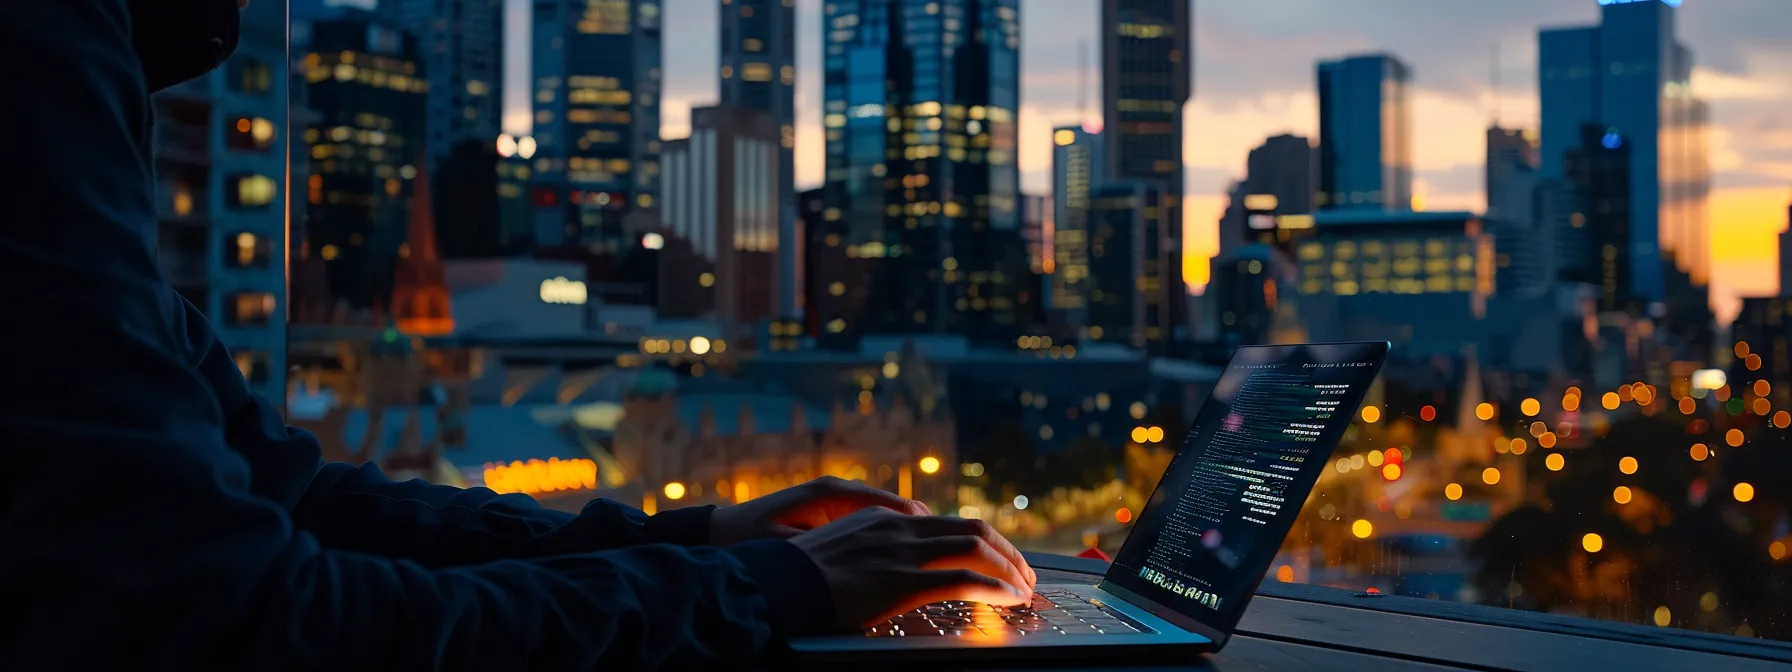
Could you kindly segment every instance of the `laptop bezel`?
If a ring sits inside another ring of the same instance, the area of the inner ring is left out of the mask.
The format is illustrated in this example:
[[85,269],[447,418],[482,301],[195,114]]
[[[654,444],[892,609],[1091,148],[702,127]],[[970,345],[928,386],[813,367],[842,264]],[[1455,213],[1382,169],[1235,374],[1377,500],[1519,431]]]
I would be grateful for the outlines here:
[[[1245,592],[1238,609],[1239,619],[1234,619],[1231,628],[1222,629],[1207,624],[1172,607],[1118,584],[1113,579],[1118,565],[1110,564],[1097,588],[1120,598],[1135,607],[1182,628],[1213,640],[1215,650],[1224,646],[1244,614],[1268,570],[1268,565],[1274,561],[1272,556],[1256,572],[1256,577],[1250,590]],[[1380,346],[1381,350],[1373,365],[1370,386],[1377,379],[1391,350],[1391,343],[1384,341],[1352,341],[1346,342],[1258,345],[1247,345],[1236,348],[1221,375],[1229,373],[1240,351],[1247,349]],[[1330,432],[1328,454],[1336,449],[1349,423],[1344,424]],[[1367,393],[1366,387],[1355,395],[1355,404],[1351,411],[1353,415],[1359,410]],[[1165,484],[1161,478],[1145,501],[1147,508]],[[1306,485],[1307,492],[1302,495],[1303,502],[1316,484],[1320,472],[1314,471],[1313,483]],[[1211,400],[1211,395],[1196,411],[1194,419],[1198,421]],[[1141,508],[1138,520],[1147,520],[1145,508]],[[1180,442],[1176,450],[1184,450],[1185,446]],[[1116,561],[1120,554],[1116,552]]]

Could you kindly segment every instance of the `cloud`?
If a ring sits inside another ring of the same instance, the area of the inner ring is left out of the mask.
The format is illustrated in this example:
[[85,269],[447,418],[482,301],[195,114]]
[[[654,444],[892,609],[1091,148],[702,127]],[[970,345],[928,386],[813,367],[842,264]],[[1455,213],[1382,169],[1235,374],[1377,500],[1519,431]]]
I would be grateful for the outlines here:
[[1702,67],[1694,68],[1692,80],[1692,90],[1695,96],[1710,102],[1743,100],[1754,101],[1770,100],[1782,101],[1787,97],[1788,88],[1784,80],[1762,76],[1750,77],[1737,75]]

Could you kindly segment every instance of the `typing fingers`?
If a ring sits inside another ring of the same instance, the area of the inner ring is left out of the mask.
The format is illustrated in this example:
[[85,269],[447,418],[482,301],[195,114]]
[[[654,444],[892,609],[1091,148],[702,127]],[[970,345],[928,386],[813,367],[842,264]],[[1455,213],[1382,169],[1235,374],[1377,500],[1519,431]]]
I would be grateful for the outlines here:
[[939,516],[930,516],[916,520],[917,534],[930,537],[955,536],[974,536],[982,539],[1011,562],[1023,578],[1024,586],[1030,588],[1037,584],[1037,575],[1017,549],[984,520]]
[[1027,575],[1008,558],[984,539],[976,536],[958,536],[954,537],[937,537],[916,542],[916,552],[921,562],[921,568],[927,570],[969,570],[996,579],[1021,591],[1023,598],[1030,596],[1032,586]]

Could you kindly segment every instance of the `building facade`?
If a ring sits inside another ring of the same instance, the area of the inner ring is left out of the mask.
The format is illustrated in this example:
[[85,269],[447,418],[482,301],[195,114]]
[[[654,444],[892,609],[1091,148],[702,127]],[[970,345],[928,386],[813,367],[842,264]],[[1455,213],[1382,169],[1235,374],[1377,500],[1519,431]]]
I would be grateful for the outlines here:
[[1410,96],[1411,70],[1392,54],[1373,54],[1322,62],[1318,66],[1319,105],[1318,184],[1317,206],[1321,209],[1347,209],[1368,208],[1394,211],[1412,209],[1413,158]]
[[1028,297],[1024,289],[1025,254],[1019,239],[1020,211],[1017,110],[1019,102],[1019,2],[1015,0],[967,0],[959,4],[916,0],[844,0],[825,4],[824,66],[825,202],[821,239],[843,247],[858,268],[841,277],[820,278],[825,285],[841,281],[850,300],[841,303],[846,312],[820,315],[820,322],[844,333],[965,333],[981,339],[1006,340],[1020,329]]
[[278,403],[284,398],[286,364],[285,221],[287,204],[280,186],[288,163],[281,139],[290,131],[284,3],[265,3],[244,9],[240,42],[233,56],[214,72],[158,93],[151,99],[157,121],[153,130],[158,221],[158,264],[175,289],[209,317],[253,390]]
[[378,7],[418,40],[422,67],[431,92],[426,107],[426,135],[423,144],[434,172],[438,173],[457,145],[470,142],[490,149],[500,132],[502,115],[504,9],[502,0],[381,0]]
[[1487,130],[1485,170],[1486,217],[1496,242],[1498,274],[1497,291],[1503,297],[1531,298],[1553,291],[1556,281],[1556,231],[1539,217],[1538,199],[1537,144],[1525,131],[1496,127]]
[[1103,184],[1092,193],[1087,226],[1089,255],[1088,323],[1082,337],[1092,341],[1108,341],[1164,353],[1172,336],[1172,309],[1163,288],[1173,267],[1169,259],[1177,253],[1169,229],[1174,228],[1168,218],[1177,212],[1171,192],[1157,181],[1115,180]]
[[1689,82],[1694,59],[1676,37],[1677,2],[1650,0],[1602,4],[1600,26],[1540,30],[1538,74],[1542,118],[1540,172],[1545,179],[1565,175],[1565,156],[1582,145],[1583,129],[1592,124],[1625,139],[1630,149],[1631,234],[1623,254],[1634,261],[1621,281],[1629,293],[1649,302],[1664,299],[1667,270],[1658,260],[1665,259],[1690,275],[1698,287],[1708,283],[1710,258],[1706,206],[1711,183],[1707,141],[1708,107],[1692,95]]
[[307,242],[325,267],[330,296],[356,310],[382,308],[390,296],[395,265],[406,239],[412,184],[425,157],[425,107],[429,89],[416,40],[395,24],[372,13],[353,11],[311,23],[304,64],[312,123],[303,136],[310,149],[310,171],[305,184]]
[[1389,340],[1409,356],[1460,355],[1465,345],[1488,341],[1492,336],[1487,318],[1488,301],[1495,291],[1495,245],[1480,216],[1464,212],[1386,212],[1368,209],[1322,211],[1316,215],[1315,237],[1296,246],[1300,308],[1314,340]]
[[683,305],[662,304],[662,309],[681,315],[711,315],[728,327],[752,326],[779,315],[778,256],[784,186],[779,182],[781,159],[780,125],[772,115],[759,109],[730,106],[718,106],[693,109],[691,137],[665,143],[661,222],[665,235],[684,243],[701,264],[662,264],[661,292],[685,288]]
[[1779,272],[1778,276],[1779,284],[1778,296],[1792,298],[1792,206],[1788,206],[1787,229],[1779,234]]
[[1161,275],[1159,302],[1171,311],[1164,338],[1169,341],[1185,330],[1188,296],[1182,269],[1182,200],[1185,192],[1183,111],[1193,89],[1194,40],[1192,22],[1193,3],[1183,0],[1103,0],[1101,8],[1102,89],[1105,178],[1157,181],[1166,190],[1173,205],[1165,220],[1178,223],[1168,229],[1170,252]]
[[1048,307],[1055,323],[1078,330],[1086,324],[1088,303],[1087,289],[1089,270],[1088,245],[1088,221],[1089,199],[1094,189],[1104,181],[1106,156],[1102,144],[1102,134],[1087,126],[1066,126],[1053,130],[1054,146],[1052,164],[1052,201],[1054,228],[1053,244],[1054,270],[1052,275]]
[[720,0],[720,50],[721,104],[756,109],[769,113],[778,125],[780,157],[776,183],[780,185],[778,210],[777,309],[779,316],[794,317],[800,315],[798,298],[802,284],[798,225],[794,170],[796,65],[796,9],[793,0]]
[[657,0],[535,0],[532,53],[533,136],[535,145],[531,199],[536,213],[535,242],[537,248],[578,248],[597,255],[620,255],[634,243],[632,212],[654,209],[659,187],[662,4]]

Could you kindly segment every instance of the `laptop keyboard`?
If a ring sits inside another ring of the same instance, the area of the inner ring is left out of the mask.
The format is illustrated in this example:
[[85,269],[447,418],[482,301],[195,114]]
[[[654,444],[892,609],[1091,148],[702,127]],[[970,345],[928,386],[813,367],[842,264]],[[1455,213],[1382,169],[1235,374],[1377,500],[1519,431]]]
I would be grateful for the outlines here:
[[933,603],[895,617],[882,624],[865,629],[865,635],[875,637],[937,636],[1094,636],[1118,634],[1151,633],[1150,629],[1108,607],[1094,603],[1064,589],[1040,588],[1028,606],[1000,607],[978,602],[953,601]]

